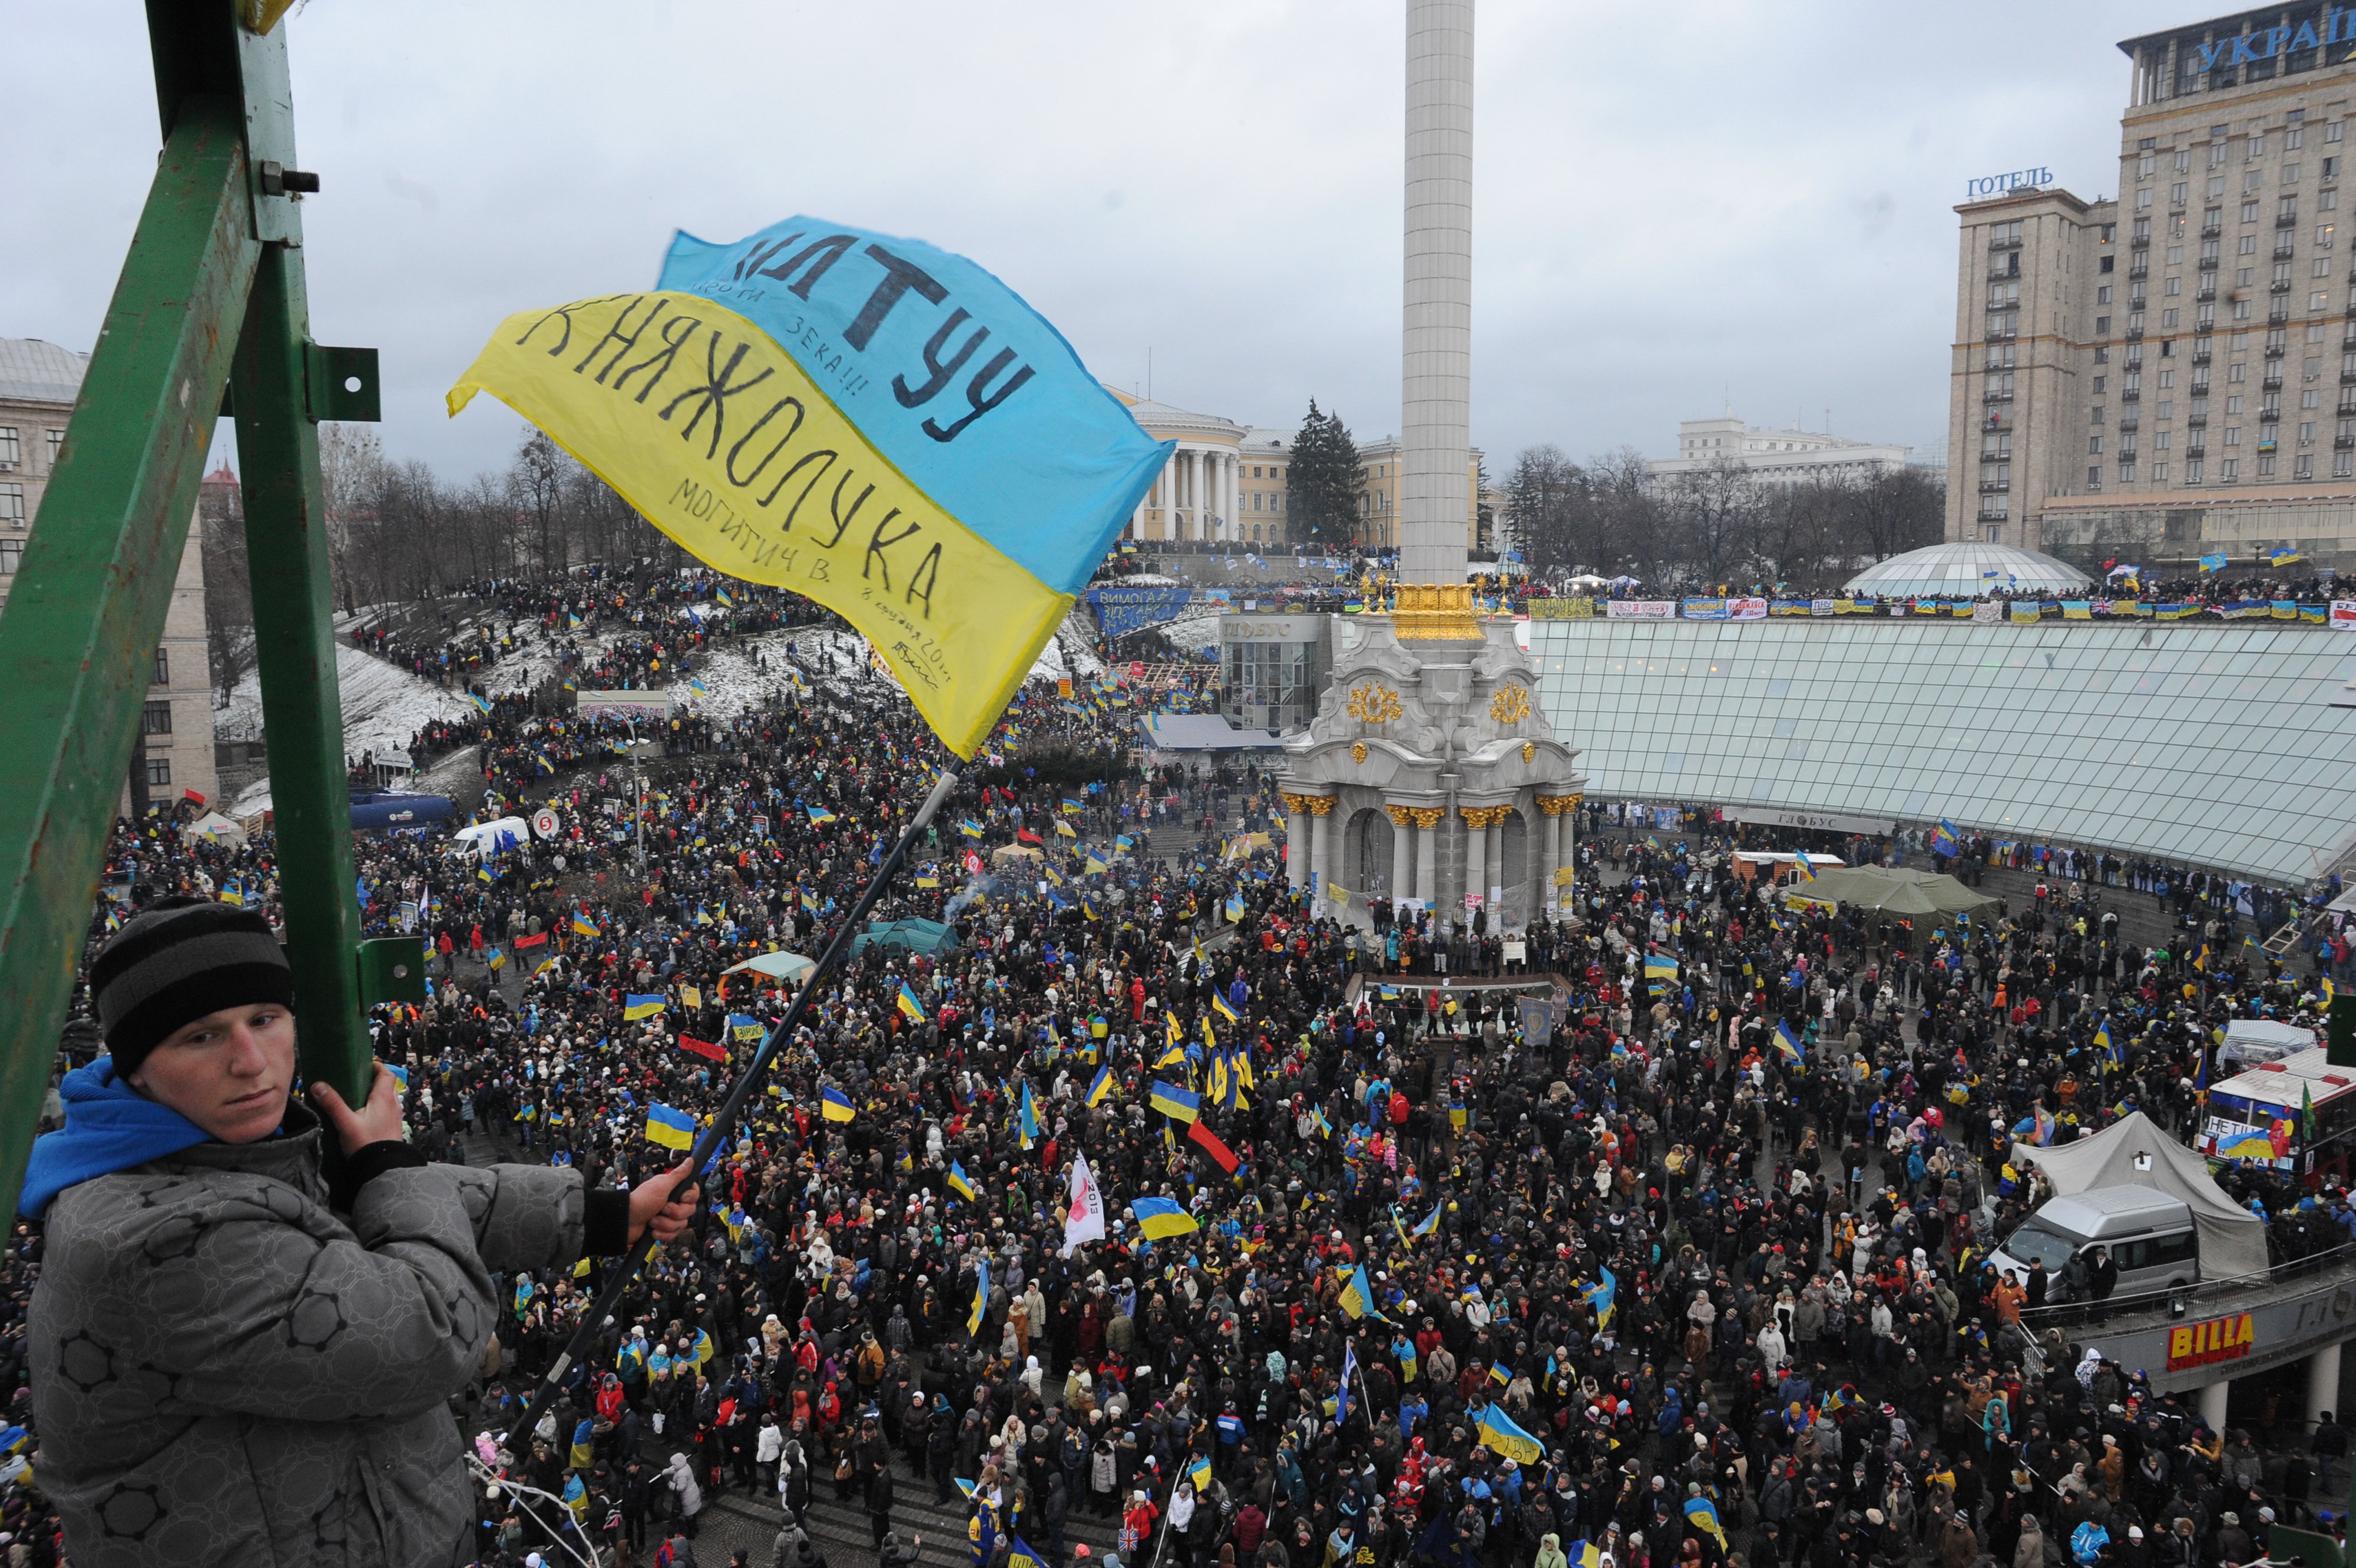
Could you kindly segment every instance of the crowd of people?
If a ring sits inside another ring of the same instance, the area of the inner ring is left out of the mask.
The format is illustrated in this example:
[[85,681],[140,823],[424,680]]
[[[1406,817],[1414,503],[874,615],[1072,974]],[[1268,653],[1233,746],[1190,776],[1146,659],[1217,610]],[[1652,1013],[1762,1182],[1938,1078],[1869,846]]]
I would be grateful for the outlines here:
[[[505,1444],[527,1492],[486,1508],[476,1546],[487,1563],[592,1546],[645,1561],[732,1492],[781,1511],[777,1560],[808,1563],[813,1503],[864,1509],[884,1563],[906,1562],[892,1516],[902,1486],[965,1509],[977,1568],[1027,1552],[1064,1568],[1067,1522],[1087,1513],[1118,1530],[1120,1558],[1205,1568],[1719,1568],[1875,1560],[2186,1568],[2255,1556],[2268,1528],[2329,1508],[2338,1427],[2292,1423],[2270,1452],[2076,1347],[1986,1254],[2036,1196],[2015,1146],[2074,1140],[2136,1109],[2183,1128],[2215,1029],[2232,1015],[2303,1016],[2320,1002],[2314,976],[2244,949],[2209,961],[2123,941],[2074,881],[2020,914],[1921,933],[1789,906],[1726,868],[1727,824],[1581,838],[1574,904],[1513,935],[1419,917],[1365,932],[1310,906],[1264,839],[1281,809],[1262,768],[1139,766],[1129,746],[1144,699],[1110,675],[1030,684],[876,911],[872,940],[820,981],[746,1122],[701,1179],[709,1212],[646,1269],[536,1431],[512,1430],[612,1263],[502,1276],[500,1362],[457,1420]],[[493,721],[489,813],[554,806],[555,837],[477,864],[434,834],[364,840],[359,872],[371,932],[419,931],[437,952],[430,1000],[377,1010],[377,1054],[403,1073],[409,1140],[432,1158],[575,1165],[592,1187],[634,1187],[669,1168],[784,1011],[787,993],[747,961],[823,947],[948,759],[888,682],[862,677],[702,727],[637,798],[599,725],[551,715]],[[271,836],[224,845],[155,818],[119,829],[93,944],[143,902],[189,893],[278,911]],[[30,1562],[56,1561],[32,1430],[0,1523]],[[2316,1231],[2356,1229],[2345,1201],[2244,1171],[2236,1196]],[[41,1262],[39,1228],[21,1226],[6,1268],[16,1309]],[[553,636],[573,600],[515,589],[513,608]],[[18,1376],[11,1420],[29,1426],[20,1318],[0,1338]],[[669,659],[680,599],[636,607]],[[85,1024],[68,1031],[69,1064],[93,1054]]]

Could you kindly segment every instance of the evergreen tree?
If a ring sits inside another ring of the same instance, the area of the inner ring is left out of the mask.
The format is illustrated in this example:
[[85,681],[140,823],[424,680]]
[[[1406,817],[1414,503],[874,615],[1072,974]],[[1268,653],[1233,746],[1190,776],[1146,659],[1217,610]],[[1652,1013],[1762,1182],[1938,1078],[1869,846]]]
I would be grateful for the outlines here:
[[1332,549],[1347,548],[1358,534],[1360,468],[1357,451],[1349,431],[1336,415],[1321,413],[1313,399],[1292,447],[1287,475],[1287,508],[1291,542]]

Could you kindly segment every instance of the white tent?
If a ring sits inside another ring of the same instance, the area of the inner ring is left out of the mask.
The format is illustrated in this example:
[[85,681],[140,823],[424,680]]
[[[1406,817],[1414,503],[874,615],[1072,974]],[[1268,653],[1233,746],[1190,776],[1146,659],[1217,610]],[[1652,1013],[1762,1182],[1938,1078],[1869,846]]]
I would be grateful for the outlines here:
[[2201,1275],[2210,1280],[2264,1273],[2269,1267],[2264,1222],[2232,1201],[2211,1178],[2206,1159],[2173,1139],[2137,1111],[2102,1132],[2057,1148],[2018,1147],[2014,1155],[2042,1169],[2057,1197],[2099,1188],[2133,1187],[2155,1189],[2185,1201],[2192,1211],[2197,1230]]
[[202,817],[187,824],[183,835],[206,837],[226,844],[234,849],[244,849],[248,843],[247,831],[234,821],[217,812],[209,812]]

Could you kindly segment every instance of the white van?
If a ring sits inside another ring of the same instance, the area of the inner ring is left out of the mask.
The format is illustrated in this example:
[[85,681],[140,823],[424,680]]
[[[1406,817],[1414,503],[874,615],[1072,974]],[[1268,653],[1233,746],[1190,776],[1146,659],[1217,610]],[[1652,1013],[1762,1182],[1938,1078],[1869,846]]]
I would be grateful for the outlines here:
[[495,861],[509,854],[528,853],[531,841],[530,828],[522,817],[507,817],[462,828],[453,834],[452,854],[474,863]]
[[2042,1262],[2050,1280],[2057,1281],[2071,1256],[2085,1255],[2091,1267],[2093,1250],[2105,1247],[2119,1272],[2112,1296],[2126,1297],[2191,1284],[2200,1279],[2198,1238],[2190,1208],[2182,1200],[2146,1187],[2115,1186],[2052,1198],[2021,1221],[1989,1258],[1999,1272],[2025,1283],[2030,1265]]

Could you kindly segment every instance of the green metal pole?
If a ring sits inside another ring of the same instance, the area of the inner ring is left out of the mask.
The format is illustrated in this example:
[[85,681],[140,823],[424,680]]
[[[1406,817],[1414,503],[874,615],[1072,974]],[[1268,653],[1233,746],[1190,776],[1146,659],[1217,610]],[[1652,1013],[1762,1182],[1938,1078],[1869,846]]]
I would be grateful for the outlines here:
[[10,684],[0,731],[0,1193],[13,1208],[91,918],[92,903],[230,361],[234,336],[258,263],[239,105],[221,96],[191,96],[179,102],[145,206],[96,343],[54,473],[0,620],[0,664]]
[[305,1077],[332,1083],[352,1106],[363,1104],[373,1069],[357,957],[360,932],[333,626],[329,548],[316,426],[309,414],[307,304],[300,244],[270,246],[254,282],[231,376],[255,625],[257,665],[270,738],[272,800],[288,955],[294,975],[301,1063]]

